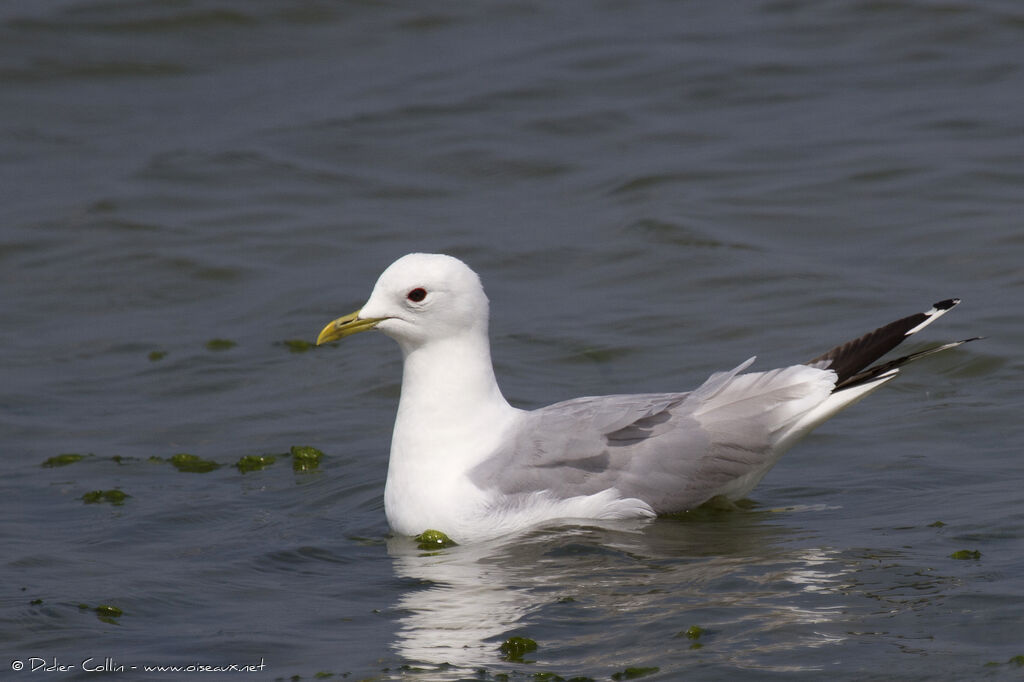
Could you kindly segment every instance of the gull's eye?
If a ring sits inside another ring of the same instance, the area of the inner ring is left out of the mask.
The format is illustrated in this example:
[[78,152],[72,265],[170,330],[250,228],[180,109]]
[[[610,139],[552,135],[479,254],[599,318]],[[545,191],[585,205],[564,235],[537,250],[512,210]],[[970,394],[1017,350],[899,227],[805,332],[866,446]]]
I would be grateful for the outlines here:
[[424,288],[415,288],[407,293],[407,299],[413,302],[422,302],[426,297],[427,293]]

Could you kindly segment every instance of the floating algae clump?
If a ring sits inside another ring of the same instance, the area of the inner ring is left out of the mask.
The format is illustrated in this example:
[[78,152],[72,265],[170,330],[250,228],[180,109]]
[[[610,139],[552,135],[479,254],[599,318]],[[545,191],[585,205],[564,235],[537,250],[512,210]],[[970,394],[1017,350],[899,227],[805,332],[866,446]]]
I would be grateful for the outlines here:
[[83,501],[87,504],[99,503],[105,501],[117,506],[123,505],[126,498],[131,497],[120,490],[114,489],[104,491],[102,490],[97,490],[85,493],[82,497]]
[[684,631],[679,632],[676,636],[678,639],[684,637],[693,640],[693,641],[689,648],[692,650],[703,648],[704,645],[698,641],[705,633],[705,629],[697,625],[692,625]]
[[314,344],[308,341],[300,339],[290,339],[284,341],[283,344],[293,353],[300,353],[305,352],[314,347]]
[[538,647],[536,641],[525,637],[513,636],[501,643],[500,650],[507,661],[514,661],[523,662],[523,656],[527,653],[536,651]]
[[220,467],[219,463],[209,460],[205,460],[195,455],[184,453],[180,453],[172,456],[170,459],[171,464],[180,471],[184,472],[199,473],[206,473],[215,470]]
[[210,340],[205,344],[207,349],[211,351],[224,351],[233,348],[238,344],[234,341],[229,339],[216,338]]
[[429,550],[432,549],[438,549],[455,546],[458,544],[450,539],[445,533],[435,530],[429,529],[414,538],[418,544],[419,549]]
[[240,458],[235,466],[243,473],[260,470],[274,463],[277,458],[272,455],[248,455]]
[[149,361],[153,362],[157,362],[163,359],[167,355],[167,351],[151,351],[148,355]]
[[94,608],[98,619],[106,623],[117,624],[115,619],[123,615],[122,609],[111,605],[100,605]]
[[104,622],[114,624],[118,624],[115,619],[123,615],[123,610],[115,606],[104,604],[99,605],[94,608],[84,603],[79,603],[78,608],[83,611],[90,610],[94,611],[98,619]]
[[980,560],[981,556],[981,552],[977,550],[960,550],[952,553],[949,557],[959,560]]
[[79,461],[85,458],[85,455],[74,453],[67,453],[51,457],[44,461],[40,466],[47,468],[51,468],[65,466]]
[[307,446],[292,446],[290,450],[292,457],[292,466],[294,471],[309,471],[317,469],[324,454],[323,452],[315,448]]

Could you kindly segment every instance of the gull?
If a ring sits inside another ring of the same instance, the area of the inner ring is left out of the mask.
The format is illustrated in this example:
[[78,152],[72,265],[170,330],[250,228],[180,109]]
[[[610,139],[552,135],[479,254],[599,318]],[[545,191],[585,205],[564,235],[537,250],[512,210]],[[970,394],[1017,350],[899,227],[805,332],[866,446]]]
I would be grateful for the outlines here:
[[404,357],[401,393],[394,426],[384,495],[386,517],[394,534],[413,536],[429,529],[442,531],[457,543],[489,539],[546,523],[643,518],[691,510],[716,497],[735,501],[746,496],[791,446],[832,416],[894,379],[903,364],[976,339],[947,343],[876,365],[871,365],[909,336],[921,331],[960,302],[956,297],[935,303],[929,310],[897,320],[806,362],[763,372],[745,372],[756,358],[711,376],[693,391],[580,397],[534,410],[516,409],[502,396],[492,366],[488,333],[489,303],[478,275],[459,259],[447,255],[415,253],[401,257],[383,271],[362,309],[329,322],[317,338],[317,346],[368,330],[377,330],[397,341]]

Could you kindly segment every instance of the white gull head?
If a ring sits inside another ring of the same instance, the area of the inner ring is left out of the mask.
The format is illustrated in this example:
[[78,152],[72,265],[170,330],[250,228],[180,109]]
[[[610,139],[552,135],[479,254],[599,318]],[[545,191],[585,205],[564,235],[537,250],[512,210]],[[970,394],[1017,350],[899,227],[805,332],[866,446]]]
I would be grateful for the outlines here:
[[368,300],[359,313],[359,318],[380,320],[375,327],[397,341],[407,355],[426,344],[469,336],[486,337],[488,332],[489,304],[478,275],[460,260],[447,255],[415,253],[399,258],[381,274]]

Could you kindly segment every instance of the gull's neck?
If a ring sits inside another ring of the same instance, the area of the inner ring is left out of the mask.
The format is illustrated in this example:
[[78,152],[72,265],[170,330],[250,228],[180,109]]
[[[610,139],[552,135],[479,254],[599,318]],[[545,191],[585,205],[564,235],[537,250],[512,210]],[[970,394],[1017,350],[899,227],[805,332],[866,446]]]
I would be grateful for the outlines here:
[[500,447],[502,437],[520,412],[509,405],[500,392],[494,375],[486,333],[435,340],[403,351],[405,355],[401,396],[393,434],[385,495],[385,509],[391,526],[397,533],[414,535],[429,527],[451,533],[461,533],[469,519],[485,501],[484,493],[470,482],[466,474]]
[[485,432],[492,432],[515,412],[502,395],[494,374],[486,333],[467,333],[463,335],[435,340],[410,348],[403,348],[404,360],[402,389],[396,424],[396,435],[406,427],[415,428],[420,437],[415,440],[435,439],[446,433],[456,436],[462,431],[475,430],[477,424],[492,424]]

